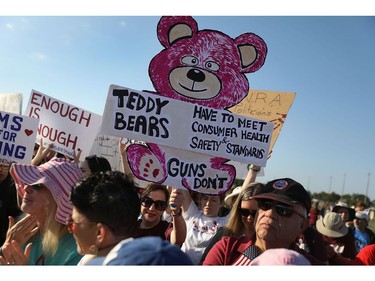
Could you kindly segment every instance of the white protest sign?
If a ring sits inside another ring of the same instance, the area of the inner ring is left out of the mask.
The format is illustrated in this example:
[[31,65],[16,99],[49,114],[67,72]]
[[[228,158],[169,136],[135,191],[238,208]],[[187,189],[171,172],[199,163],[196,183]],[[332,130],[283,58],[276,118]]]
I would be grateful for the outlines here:
[[112,170],[121,170],[121,160],[119,151],[118,146],[119,148],[119,137],[109,136],[98,134],[96,137],[92,147],[90,151],[90,155],[96,155],[104,157],[108,160],[111,166]]
[[99,129],[101,121],[101,116],[59,100],[55,99],[40,92],[32,90],[26,111],[26,115],[40,119],[37,135],[37,143],[42,138],[45,145],[52,144],[52,150],[63,154],[69,157],[73,157],[73,151],[82,150],[81,158],[88,156]]
[[155,144],[153,143],[134,143],[126,147],[128,163],[133,173],[138,179],[172,186],[178,188],[184,188],[201,193],[210,194],[221,194],[227,191],[232,185],[236,177],[236,172],[235,167],[227,163],[229,160],[224,158],[211,156],[207,155]]
[[[286,120],[290,108],[297,93],[291,92],[286,92],[263,90],[259,90],[251,89],[246,97],[238,104],[228,109],[234,113],[275,123],[269,153],[271,153]],[[236,167],[237,178],[245,180],[248,172],[248,166],[237,162],[233,165]],[[262,169],[257,175],[257,177],[264,176],[264,169]]]
[[7,112],[0,112],[0,155],[1,163],[9,163],[14,161],[23,164],[30,164],[32,159],[38,124],[39,120],[31,117],[19,115]]
[[0,111],[4,111],[16,114],[21,114],[22,108],[22,94],[18,93],[10,93],[8,94],[0,94]]
[[[108,160],[111,166],[112,170],[124,171],[121,162],[121,157],[119,149],[119,142],[121,138],[107,135],[98,134],[90,151],[90,155],[96,155],[104,157]],[[145,188],[148,183],[139,179],[135,177],[134,179],[137,185],[141,187]],[[126,141],[135,142],[132,140],[127,140],[126,138],[122,140],[124,144]]]
[[257,119],[237,115],[225,110],[220,110],[167,98],[161,96],[114,85],[111,85],[108,94],[100,133],[106,135],[121,136],[159,144],[166,146],[208,155],[226,158],[243,163],[251,163],[265,167],[273,130],[273,123]]

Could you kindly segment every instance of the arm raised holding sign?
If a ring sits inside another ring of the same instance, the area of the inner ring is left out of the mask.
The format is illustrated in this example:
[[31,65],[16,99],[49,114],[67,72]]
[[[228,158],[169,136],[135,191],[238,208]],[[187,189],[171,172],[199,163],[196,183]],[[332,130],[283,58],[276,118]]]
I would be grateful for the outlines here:
[[51,150],[52,143],[48,144],[46,148],[43,143],[43,138],[41,138],[40,141],[40,143],[37,151],[32,160],[31,164],[34,165],[38,165],[43,163],[47,161],[55,155],[55,152]]
[[171,192],[170,193],[169,205],[170,205],[173,224],[173,229],[171,233],[170,242],[173,244],[177,244],[181,246],[184,242],[186,238],[186,224],[185,220],[182,215],[182,206],[185,199],[185,194],[183,190],[181,189],[172,188]]
[[120,156],[122,166],[122,170],[125,174],[129,175],[133,175],[133,174],[130,168],[129,164],[127,160],[127,156],[126,149],[129,143],[129,140],[125,138],[120,138],[119,141],[118,145]]

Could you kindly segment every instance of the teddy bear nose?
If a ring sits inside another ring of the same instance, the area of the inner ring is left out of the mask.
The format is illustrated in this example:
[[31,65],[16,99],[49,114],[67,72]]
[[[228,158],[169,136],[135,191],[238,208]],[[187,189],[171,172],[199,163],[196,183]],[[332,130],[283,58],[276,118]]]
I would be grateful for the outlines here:
[[205,74],[201,71],[197,69],[192,69],[188,71],[187,76],[190,79],[196,82],[201,82],[205,80]]

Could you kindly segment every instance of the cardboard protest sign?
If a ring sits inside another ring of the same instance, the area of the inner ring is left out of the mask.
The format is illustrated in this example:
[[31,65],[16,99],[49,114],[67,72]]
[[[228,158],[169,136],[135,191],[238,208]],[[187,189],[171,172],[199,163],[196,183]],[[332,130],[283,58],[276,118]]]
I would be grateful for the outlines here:
[[0,160],[1,164],[8,164],[14,161],[15,162],[23,164],[30,164],[32,159],[38,124],[39,120],[31,117],[0,111]]
[[3,93],[5,94],[0,94],[0,111],[3,111],[17,114],[21,114],[22,108],[22,98],[23,100],[22,94],[18,93],[11,93],[7,94]]
[[[241,115],[256,118],[274,123],[274,129],[271,140],[270,151],[271,152],[274,146],[284,124],[290,108],[297,94],[293,92],[287,92],[263,90],[258,90],[252,89],[246,97],[238,104],[228,109],[232,112]],[[237,179],[245,179],[248,172],[248,166],[238,162],[234,162],[233,164],[236,168],[237,175]],[[257,177],[264,175],[264,171],[263,168],[260,173],[258,173]]]
[[126,88],[110,88],[102,123],[112,127],[103,128],[102,134],[119,135],[145,142],[130,144],[126,151],[130,168],[137,178],[161,184],[175,181],[174,186],[209,194],[221,194],[230,189],[236,174],[235,167],[227,162],[233,160],[265,166],[273,129],[273,123],[234,114],[227,110],[241,101],[248,94],[249,86],[246,74],[255,72],[263,66],[267,53],[267,46],[262,38],[251,32],[243,33],[234,38],[220,31],[212,29],[200,29],[195,19],[189,16],[162,16],[157,24],[157,38],[164,48],[150,60],[148,72],[155,91],[148,95]]
[[[121,138],[107,135],[98,134],[90,151],[90,155],[96,155],[104,157],[108,160],[111,166],[112,170],[116,170],[123,171],[120,155],[119,147],[119,143]],[[148,182],[140,180],[135,177],[134,179],[138,187],[146,187]],[[135,142],[135,140],[128,140],[127,138],[123,138],[122,141],[124,144],[128,142]]]
[[[157,182],[178,187],[188,187],[192,190],[203,193],[214,194],[225,192],[232,184],[236,176],[235,168],[227,163],[230,159],[239,160],[246,163],[256,163],[260,165],[265,165],[273,128],[273,123],[239,116],[225,110],[220,110],[167,98],[154,94],[146,93],[119,86],[111,85],[108,94],[100,132],[102,134],[135,139],[147,142],[157,143],[158,145],[149,143],[130,146],[127,151],[128,155],[137,155],[128,159],[128,160],[134,174],[138,179],[150,181],[150,177]],[[201,140],[204,145],[196,147],[197,141]]]
[[51,150],[64,154],[69,157],[73,157],[73,151],[82,150],[81,158],[88,156],[94,141],[97,135],[101,121],[101,116],[91,112],[53,98],[35,90],[32,90],[26,111],[26,115],[37,118],[40,120],[37,132],[37,144],[42,137],[45,145],[52,144]]
[[110,136],[108,135],[98,134],[95,139],[90,151],[90,155],[96,155],[104,157],[108,160],[113,170],[121,170],[121,166],[120,153],[118,149],[119,144],[119,137]]
[[234,114],[226,110],[220,110],[167,98],[119,86],[111,85],[109,91],[103,116],[103,125],[100,130],[102,134],[127,137],[193,152],[230,159],[246,163],[253,163],[265,167],[273,129],[273,123]]
[[286,92],[262,90],[256,90],[252,89],[246,97],[238,104],[228,109],[233,113],[255,118],[274,123],[274,130],[272,136],[270,147],[271,152],[277,139],[285,122],[288,112],[295,98],[296,93],[292,92]]

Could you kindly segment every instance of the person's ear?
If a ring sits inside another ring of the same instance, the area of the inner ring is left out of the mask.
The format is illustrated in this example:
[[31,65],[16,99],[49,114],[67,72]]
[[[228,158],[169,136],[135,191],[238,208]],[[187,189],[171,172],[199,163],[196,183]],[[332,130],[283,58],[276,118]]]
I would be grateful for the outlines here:
[[102,242],[106,240],[105,239],[110,235],[110,230],[108,226],[104,224],[100,223],[97,223],[97,230],[96,239],[99,244],[104,243]]

